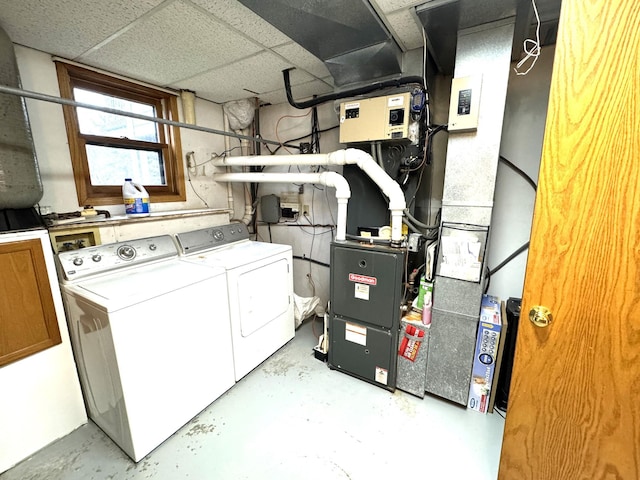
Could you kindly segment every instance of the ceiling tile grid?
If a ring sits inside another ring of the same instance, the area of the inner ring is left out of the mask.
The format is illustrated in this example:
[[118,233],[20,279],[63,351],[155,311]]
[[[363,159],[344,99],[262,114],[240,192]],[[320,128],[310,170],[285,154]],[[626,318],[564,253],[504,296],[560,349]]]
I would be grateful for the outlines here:
[[387,15],[387,19],[393,35],[403,44],[405,51],[423,47],[423,40],[421,28],[418,22],[417,16],[411,10],[400,10]]
[[193,4],[197,5],[214,16],[258,43],[268,48],[291,42],[291,39],[243,5],[236,1],[222,0],[190,0]]
[[[315,95],[324,95],[333,92],[333,88],[329,82],[332,82],[331,76],[321,80],[316,80],[298,85],[292,86],[292,96],[295,101],[303,101],[311,98]],[[279,88],[273,91],[260,94],[259,98],[262,104],[271,104],[275,105],[287,102],[287,97],[283,88]]]
[[371,4],[378,7],[378,11],[380,11],[386,14],[400,10],[405,10],[416,6],[422,4],[427,3],[434,0],[370,0]]
[[[216,102],[221,102],[259,95],[267,103],[285,102],[282,74],[284,68],[295,67],[291,74],[294,98],[301,99],[330,92],[336,84],[325,63],[311,53],[315,41],[319,45],[330,40],[326,35],[302,46],[236,0],[0,0],[0,24],[14,43],[156,85],[196,91],[198,96]],[[441,3],[442,0],[347,0],[270,0],[276,9],[280,2],[305,12],[320,11],[320,21],[336,17],[333,23],[349,28],[348,14],[336,16],[336,11],[354,3],[368,2],[404,52],[422,48],[422,22],[416,13],[415,6]],[[541,19],[553,22],[559,14],[560,0],[536,0]],[[295,28],[304,29],[298,12],[290,20]],[[469,5],[469,9],[482,8],[479,0],[459,0]],[[491,0],[484,9],[492,10],[503,1]]]
[[162,3],[162,0],[137,0],[133,2],[122,2],[115,9],[112,3],[101,0],[4,0],[0,9],[0,24],[10,37],[12,42],[46,52],[73,59]]
[[[255,96],[278,89],[283,87],[282,70],[293,66],[280,57],[268,51],[264,51],[256,55],[247,58],[181,81],[179,85],[171,85],[195,91],[198,95],[216,102],[222,103],[231,100]],[[292,85],[308,82],[315,78],[302,70],[292,70],[291,77]]]
[[211,69],[259,52],[260,46],[250,42],[208,16],[203,15],[188,2],[178,1],[169,5],[101,47],[78,60],[118,73],[125,73],[136,78],[162,85],[172,84],[183,78],[188,78]]
[[293,42],[289,42],[288,44],[273,48],[273,51],[279,54],[288,60],[297,67],[305,70],[315,77],[320,78],[328,76],[330,74],[328,69],[322,61],[306,50],[299,45]]

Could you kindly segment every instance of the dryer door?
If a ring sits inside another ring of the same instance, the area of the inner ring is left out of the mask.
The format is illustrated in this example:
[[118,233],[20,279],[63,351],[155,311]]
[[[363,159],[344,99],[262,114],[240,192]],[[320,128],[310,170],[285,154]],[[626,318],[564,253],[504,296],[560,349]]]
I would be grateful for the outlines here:
[[285,314],[290,306],[290,293],[291,275],[289,271],[289,263],[286,258],[280,257],[269,263],[258,266],[254,269],[248,270],[239,274],[236,281],[240,316],[240,330],[242,337],[248,337],[265,325]]

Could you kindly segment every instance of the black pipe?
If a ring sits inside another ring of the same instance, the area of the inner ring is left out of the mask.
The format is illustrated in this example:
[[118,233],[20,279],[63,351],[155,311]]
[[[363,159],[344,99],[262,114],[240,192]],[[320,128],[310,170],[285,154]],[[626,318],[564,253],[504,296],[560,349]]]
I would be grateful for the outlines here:
[[419,76],[415,76],[403,77],[398,79],[379,82],[363,87],[358,87],[351,90],[329,94],[311,99],[303,102],[296,102],[293,98],[291,90],[290,77],[289,71],[293,68],[282,70],[287,99],[290,105],[298,109],[304,109],[318,105],[322,103],[338,99],[361,95],[385,88],[392,87],[398,87],[405,84],[415,83],[420,84],[424,89],[423,78]]

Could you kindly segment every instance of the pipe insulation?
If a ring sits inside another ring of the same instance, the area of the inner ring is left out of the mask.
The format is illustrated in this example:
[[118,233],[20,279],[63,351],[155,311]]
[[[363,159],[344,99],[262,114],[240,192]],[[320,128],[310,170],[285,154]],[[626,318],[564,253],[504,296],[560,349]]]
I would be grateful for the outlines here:
[[266,183],[294,183],[321,184],[326,186],[335,188],[335,194],[338,204],[338,211],[336,241],[346,241],[346,233],[347,205],[351,194],[350,188],[347,181],[338,173],[330,171],[319,173],[264,173],[256,172],[234,173],[222,173],[214,175],[214,180],[222,182],[243,182]]
[[358,166],[382,191],[389,198],[389,209],[391,213],[391,226],[392,230],[391,237],[392,244],[399,245],[402,240],[402,219],[406,204],[404,194],[397,182],[390,177],[384,169],[380,167],[370,154],[358,149],[350,148],[323,154],[275,155],[267,156],[243,156],[219,158],[214,160],[213,164],[220,167],[235,166],[263,165],[267,166],[282,165],[338,165],[353,164]]

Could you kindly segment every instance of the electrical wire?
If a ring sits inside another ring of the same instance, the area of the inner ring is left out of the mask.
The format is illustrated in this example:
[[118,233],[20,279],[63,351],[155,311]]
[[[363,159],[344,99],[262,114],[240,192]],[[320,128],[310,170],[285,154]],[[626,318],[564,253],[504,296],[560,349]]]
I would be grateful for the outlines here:
[[279,136],[278,130],[280,122],[284,119],[287,118],[303,118],[308,116],[312,113],[312,109],[308,109],[310,110],[306,114],[296,115],[284,115],[279,118],[276,123],[275,130],[276,139],[280,142],[284,149],[290,154],[292,154],[292,152],[283,144],[289,142],[282,142]]
[[[514,71],[520,76],[528,74],[534,66],[540,54],[540,24],[541,24],[535,0],[531,0],[537,23],[536,30],[536,39],[534,40],[526,38],[523,43],[523,48],[525,55],[515,66]],[[527,69],[523,72],[519,70],[531,59],[531,63]]]
[[[523,252],[527,250],[529,247],[530,242],[526,242],[495,267],[492,270],[487,267],[486,280],[486,284],[484,289],[484,293],[487,293],[490,283],[490,278],[501,269]],[[532,187],[534,191],[537,191],[537,186],[533,179],[511,161],[500,155],[499,160],[511,168],[523,178]]]
[[489,270],[488,275],[490,277],[496,273],[521,253],[525,251],[529,248],[529,243],[531,242],[527,242],[521,246],[504,260],[497,266]]
[[[271,151],[271,149],[269,149],[267,144],[262,145],[270,152],[271,156],[272,155],[276,154],[279,149],[284,147],[292,142],[304,139],[309,137],[313,134],[309,133],[310,134],[303,135],[299,137],[288,140],[283,144],[278,146],[275,150]],[[327,132],[336,129],[340,127],[340,125],[337,125],[323,129],[317,131],[319,134]]]
[[534,191],[537,191],[537,185],[531,177],[509,160],[504,157],[505,156],[500,155],[499,160],[511,168],[522,177],[527,181]]
[[428,51],[428,47],[426,33],[424,26],[422,29],[423,47],[423,84],[425,91],[425,107],[426,125],[430,125],[430,111],[429,107],[430,101],[427,73]]
[[311,263],[330,268],[330,264],[323,262],[304,256],[299,256],[293,255],[293,259],[301,260],[311,262]]
[[[187,162],[187,179],[191,188],[196,196],[202,201],[206,208],[210,208],[206,200],[199,194],[194,185],[191,178],[191,174],[192,170],[197,174],[197,168],[198,166],[195,161],[195,154],[192,150],[186,154]],[[189,164],[192,160],[194,166],[190,167]]]
[[320,141],[319,126],[317,106],[313,106],[312,111],[311,143],[311,153],[314,154],[320,153]]

